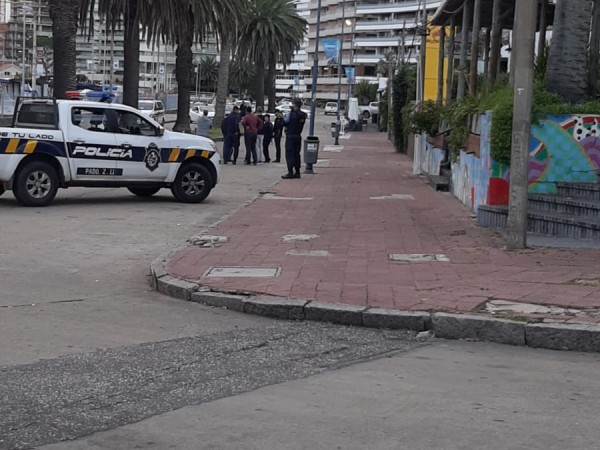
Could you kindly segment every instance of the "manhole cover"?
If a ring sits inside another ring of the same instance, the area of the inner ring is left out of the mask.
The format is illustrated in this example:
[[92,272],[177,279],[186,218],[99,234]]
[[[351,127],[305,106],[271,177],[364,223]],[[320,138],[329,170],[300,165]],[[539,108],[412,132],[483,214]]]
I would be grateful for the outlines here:
[[414,200],[414,196],[409,194],[390,194],[392,195],[387,195],[374,197],[370,197],[370,200]]
[[390,254],[389,257],[391,261],[402,262],[450,262],[449,258],[445,255],[441,254]]
[[294,241],[306,242],[315,239],[319,237],[319,235],[301,234],[293,235],[295,234],[291,234],[289,235],[285,235],[281,238],[282,242],[296,242]]
[[247,277],[251,278],[268,277],[275,277],[279,275],[281,270],[280,268],[270,268],[248,267],[212,267],[203,275],[206,277]]
[[325,257],[330,255],[329,251],[323,250],[290,250],[286,252],[286,255],[293,256],[302,256],[321,257]]

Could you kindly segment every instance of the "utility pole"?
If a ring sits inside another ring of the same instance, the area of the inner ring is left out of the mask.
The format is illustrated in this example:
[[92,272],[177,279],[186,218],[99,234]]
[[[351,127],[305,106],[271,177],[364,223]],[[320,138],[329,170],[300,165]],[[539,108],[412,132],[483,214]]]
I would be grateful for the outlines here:
[[469,91],[471,95],[476,95],[478,88],[478,72],[479,40],[481,17],[481,0],[474,0],[473,17],[473,23],[472,36],[471,49],[470,72],[470,82]]
[[[337,103],[337,125],[336,134],[334,142],[334,145],[339,145],[339,137],[341,129],[340,105],[341,101],[341,86],[343,65],[342,64],[343,55],[344,35],[345,9],[345,0],[342,0],[342,18],[341,31],[340,48],[338,54],[338,80]],[[311,121],[312,119],[312,115],[311,113]]]
[[513,57],[515,58],[513,123],[510,180],[510,198],[507,225],[508,237],[508,248],[512,250],[526,248],[527,242],[527,219],[529,146],[533,95],[534,67],[534,52],[537,18],[537,3],[530,0],[517,0],[515,12],[514,41],[520,44],[513,47]]
[[[318,72],[319,50],[320,27],[321,17],[321,0],[317,0],[316,32],[315,37],[315,49],[313,61],[311,95],[311,114],[309,122],[309,135],[314,136],[316,108],[316,95]],[[304,173],[313,174],[313,165],[308,163],[307,162]]]

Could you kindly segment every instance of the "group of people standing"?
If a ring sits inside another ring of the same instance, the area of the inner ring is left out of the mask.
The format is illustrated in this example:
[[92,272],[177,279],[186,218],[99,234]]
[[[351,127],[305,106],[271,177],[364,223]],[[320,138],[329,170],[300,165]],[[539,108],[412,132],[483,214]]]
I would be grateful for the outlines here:
[[246,152],[244,162],[248,165],[263,162],[271,162],[269,149],[271,142],[275,141],[276,154],[274,162],[281,162],[281,141],[284,129],[286,130],[286,139],[285,144],[288,173],[281,177],[285,179],[294,178],[300,178],[300,153],[302,140],[301,135],[306,119],[306,114],[300,110],[301,102],[296,100],[288,117],[284,118],[281,112],[276,112],[274,122],[271,122],[270,114],[262,114],[262,110],[254,113],[251,108],[242,105],[241,109],[236,106],[230,114],[223,121],[221,127],[224,138],[223,154],[224,164],[237,163],[241,138],[243,135]]

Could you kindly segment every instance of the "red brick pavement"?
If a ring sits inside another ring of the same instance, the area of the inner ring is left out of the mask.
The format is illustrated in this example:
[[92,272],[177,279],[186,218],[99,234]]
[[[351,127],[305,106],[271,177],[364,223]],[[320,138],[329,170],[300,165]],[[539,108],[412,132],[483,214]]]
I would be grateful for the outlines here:
[[[236,213],[209,232],[229,237],[228,243],[216,248],[190,247],[177,253],[167,264],[167,271],[173,276],[198,282],[216,290],[237,291],[322,301],[411,310],[473,311],[486,300],[495,299],[582,308],[600,308],[600,286],[576,285],[574,279],[597,279],[600,275],[600,250],[586,249],[569,250],[543,249],[509,252],[503,249],[504,242],[495,232],[476,227],[470,211],[449,194],[433,191],[424,178],[412,176],[412,163],[406,156],[395,154],[382,133],[356,133],[342,143],[345,148],[339,153],[321,152],[321,158],[330,160],[328,167],[316,166],[317,175],[279,182],[272,191],[275,195],[286,197],[314,198],[308,201],[280,200],[261,198]],[[202,275],[212,266],[227,267],[281,267],[280,275],[273,278],[207,278]],[[398,263],[388,261],[390,253],[429,253],[447,255],[451,262]],[[313,234],[319,237],[308,242],[282,242],[281,237],[289,234]],[[326,257],[285,255],[288,250],[322,250],[330,252]],[[393,194],[411,194],[415,200],[373,200],[369,198]],[[587,316],[585,321],[597,321]]]

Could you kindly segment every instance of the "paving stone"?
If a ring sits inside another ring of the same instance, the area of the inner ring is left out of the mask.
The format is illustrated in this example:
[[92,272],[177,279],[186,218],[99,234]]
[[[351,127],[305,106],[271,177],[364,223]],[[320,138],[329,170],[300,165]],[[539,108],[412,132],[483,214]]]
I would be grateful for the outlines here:
[[322,321],[334,323],[359,326],[362,325],[362,314],[368,308],[360,306],[349,305],[336,303],[310,302],[304,309],[306,319],[309,320]]
[[527,345],[531,347],[559,350],[564,350],[588,352],[600,352],[600,326],[593,324],[528,324],[526,327],[526,337]]
[[407,311],[403,311],[375,308],[365,311],[362,315],[363,325],[367,327],[393,329],[404,329],[416,331],[425,331],[429,329],[431,325],[431,314],[426,312]]
[[515,345],[525,345],[525,323],[473,315],[467,315],[440,313],[434,313],[432,316],[432,327],[435,334],[438,338],[457,339],[469,339]]
[[157,279],[157,290],[162,293],[177,298],[187,300],[191,300],[191,295],[199,288],[198,284],[189,282],[167,275]]
[[209,292],[199,291],[192,294],[191,299],[193,301],[209,306],[226,308],[234,311],[243,312],[244,308],[244,300],[248,297],[239,295],[215,292]]
[[304,308],[309,301],[294,299],[290,299],[281,297],[265,296],[253,296],[243,301],[243,311],[246,313],[254,314],[283,319],[294,320],[305,320]]

